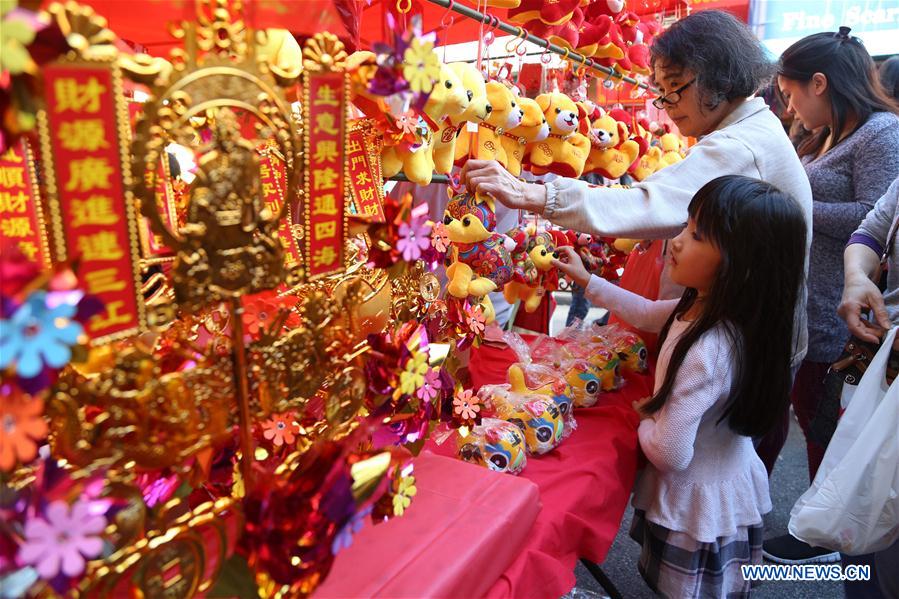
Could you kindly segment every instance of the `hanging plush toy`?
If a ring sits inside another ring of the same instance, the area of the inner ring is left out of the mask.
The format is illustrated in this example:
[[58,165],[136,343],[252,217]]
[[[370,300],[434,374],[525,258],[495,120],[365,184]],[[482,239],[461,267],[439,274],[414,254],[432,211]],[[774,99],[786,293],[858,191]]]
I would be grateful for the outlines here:
[[462,166],[471,157],[482,160],[496,160],[505,167],[507,163],[506,154],[501,142],[504,133],[520,125],[524,115],[523,111],[518,104],[518,97],[503,83],[496,81],[491,81],[486,84],[487,95],[491,110],[486,119],[480,124],[476,133],[472,133],[465,131],[461,132],[457,140],[455,154],[457,166]]
[[521,0],[518,6],[509,10],[508,19],[512,22],[518,24],[525,24],[532,21],[537,20],[547,25],[562,25],[571,19],[576,8],[580,5],[582,0],[557,0],[550,2],[543,0]]
[[538,95],[536,99],[550,127],[549,138],[532,145],[529,155],[532,174],[540,175],[552,172],[561,176],[575,178],[581,176],[590,147],[590,141],[578,131],[579,126],[578,107],[568,96],[557,92]]
[[452,245],[448,255],[449,265],[446,270],[448,279],[447,290],[452,296],[462,299],[471,296],[482,298],[485,306],[485,316],[488,322],[494,320],[492,305],[486,295],[490,292],[503,288],[512,278],[512,261],[506,243],[510,243],[507,237],[495,232],[496,220],[493,200],[488,196],[463,193],[453,197],[446,209],[444,221],[448,238]]
[[661,160],[663,153],[661,149],[656,145],[652,145],[652,134],[650,131],[648,122],[643,121],[635,124],[635,133],[634,138],[645,150],[641,155],[631,166],[628,170],[629,174],[637,181],[642,181],[661,168]]
[[586,269],[591,273],[598,274],[606,260],[606,245],[599,240],[591,235],[572,231],[567,231],[568,245],[572,246],[582,260]]
[[662,168],[680,162],[684,158],[681,139],[675,134],[671,133],[669,124],[664,124],[665,133],[659,137],[661,149],[663,153],[660,160]]
[[545,140],[549,134],[549,126],[542,111],[536,101],[520,96],[517,101],[524,115],[519,126],[503,133],[501,141],[506,157],[506,169],[515,176],[519,176],[522,169],[522,162],[526,155],[527,144]]
[[626,173],[628,169],[637,159],[640,153],[640,145],[635,141],[630,139],[630,135],[626,123],[616,119],[610,114],[600,109],[600,116],[593,121],[591,131],[591,149],[584,167],[584,173],[595,173],[609,179],[617,179]]
[[442,64],[440,70],[440,78],[431,91],[418,124],[413,142],[402,142],[397,145],[386,147],[382,152],[382,168],[384,177],[391,177],[402,171],[410,180],[419,185],[429,185],[435,168],[432,153],[434,141],[434,134],[439,128],[438,123],[448,116],[458,117],[468,108],[469,100],[461,80],[449,66]]
[[[435,137],[433,155],[436,173],[448,174],[452,168],[455,156],[456,141],[461,129],[466,127],[466,123],[480,123],[486,119],[492,110],[487,94],[485,81],[482,73],[474,64],[461,62],[448,65],[455,72],[461,81],[469,100],[467,109],[458,116],[450,116],[441,123],[441,128]],[[467,142],[467,131],[464,135]]]
[[546,293],[558,289],[558,273],[552,265],[552,260],[558,257],[552,236],[546,231],[534,234],[519,228],[506,233],[516,243],[512,256],[514,267],[513,277],[504,290],[504,297],[510,304],[520,300],[526,312],[531,313],[537,309]]

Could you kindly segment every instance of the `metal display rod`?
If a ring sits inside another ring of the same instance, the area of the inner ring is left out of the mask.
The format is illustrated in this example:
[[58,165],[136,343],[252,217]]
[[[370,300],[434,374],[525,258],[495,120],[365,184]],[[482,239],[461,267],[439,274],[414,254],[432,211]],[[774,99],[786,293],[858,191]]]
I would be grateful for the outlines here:
[[[436,173],[432,175],[431,183],[435,183],[446,184],[450,183],[449,177],[444,174],[436,174]],[[385,179],[391,181],[410,182],[409,178],[403,173],[401,172],[396,175]]]
[[506,33],[528,41],[563,57],[579,63],[585,67],[598,71],[606,75],[617,78],[647,90],[654,91],[652,87],[631,77],[625,76],[613,69],[599,64],[581,55],[551,43],[545,39],[534,36],[522,28],[505,23],[490,15],[479,12],[466,6],[457,4],[454,0],[426,0],[431,3],[446,8],[464,16],[478,21],[491,27],[499,29]]

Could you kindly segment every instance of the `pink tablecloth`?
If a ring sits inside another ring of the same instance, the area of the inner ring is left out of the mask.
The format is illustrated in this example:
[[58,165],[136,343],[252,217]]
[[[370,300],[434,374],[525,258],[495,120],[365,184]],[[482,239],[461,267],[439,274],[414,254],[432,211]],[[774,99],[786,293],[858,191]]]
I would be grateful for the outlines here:
[[502,476],[485,469],[450,458],[424,452],[414,460],[417,493],[410,508],[403,516],[377,526],[368,525],[355,538],[352,546],[338,554],[329,576],[315,594],[316,598],[480,597],[515,559],[534,524],[540,505],[538,489],[531,481],[511,476]]

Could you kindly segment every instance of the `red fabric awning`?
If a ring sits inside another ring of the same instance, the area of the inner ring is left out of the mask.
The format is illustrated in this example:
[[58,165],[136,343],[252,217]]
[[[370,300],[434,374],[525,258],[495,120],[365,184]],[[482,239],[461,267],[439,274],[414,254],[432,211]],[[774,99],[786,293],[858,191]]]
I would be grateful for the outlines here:
[[[352,40],[338,5],[352,12],[354,8],[361,15],[360,44],[362,48],[370,48],[372,43],[379,41],[390,41],[392,33],[387,26],[385,14],[388,10],[399,16],[396,0],[357,0],[244,0],[244,16],[253,28],[277,27],[287,29],[300,39],[322,31],[332,32],[348,43]],[[151,54],[164,56],[177,45],[168,33],[168,23],[193,17],[194,0],[146,0],[134,1],[112,0],[79,0],[107,19],[110,29],[123,39],[145,48]],[[453,13],[447,16],[447,9],[423,0],[411,0],[411,8],[406,15],[407,22],[414,14],[421,14],[424,32],[441,29],[439,43],[456,43],[478,40],[482,28],[478,22]],[[488,12],[503,20],[508,10],[491,8]],[[452,25],[445,31],[441,24],[453,18]],[[474,6],[476,2],[464,0],[467,5]],[[49,5],[52,0],[44,0],[44,6]],[[397,22],[404,22],[401,16]]]

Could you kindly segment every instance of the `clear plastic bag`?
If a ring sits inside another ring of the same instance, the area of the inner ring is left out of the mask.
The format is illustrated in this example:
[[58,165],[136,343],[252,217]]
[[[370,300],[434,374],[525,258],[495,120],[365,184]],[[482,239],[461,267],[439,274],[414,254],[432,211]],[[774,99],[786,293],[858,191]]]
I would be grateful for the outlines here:
[[887,361],[897,332],[895,328],[890,331],[862,377],[848,407],[841,417],[812,485],[800,498],[792,508],[789,530],[794,536],[810,544],[836,550],[849,555],[867,554],[887,548],[899,539],[899,381],[886,388],[885,383]]
[[497,472],[504,472],[517,475],[525,468],[527,460],[526,453],[526,444],[524,435],[516,425],[499,419],[484,418],[480,425],[475,426],[466,436],[460,436],[457,442],[458,457],[464,461],[486,467]]

